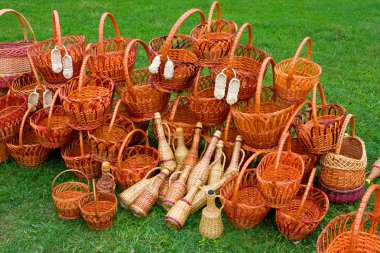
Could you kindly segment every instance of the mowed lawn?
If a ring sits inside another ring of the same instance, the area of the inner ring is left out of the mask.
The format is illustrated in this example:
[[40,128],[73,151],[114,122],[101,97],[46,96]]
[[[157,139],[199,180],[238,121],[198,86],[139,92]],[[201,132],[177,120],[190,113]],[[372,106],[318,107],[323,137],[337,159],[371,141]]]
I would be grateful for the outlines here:
[[[101,232],[89,230],[83,220],[66,221],[58,218],[51,197],[51,183],[55,175],[65,169],[59,151],[55,151],[47,162],[35,169],[25,169],[20,167],[11,159],[0,165],[0,252],[132,252],[239,252],[314,252],[318,235],[331,219],[340,214],[357,210],[358,203],[351,205],[330,205],[330,210],[321,225],[314,234],[296,245],[283,238],[277,230],[272,210],[264,222],[254,229],[243,230],[235,229],[224,215],[225,234],[218,240],[207,240],[198,233],[200,213],[190,217],[184,228],[179,231],[170,230],[163,224],[164,210],[156,205],[146,219],[135,218],[131,213],[119,207],[113,227],[106,231]],[[247,21],[253,25],[253,44],[268,51],[277,62],[293,56],[299,44],[304,37],[309,36],[313,39],[313,49],[312,60],[320,64],[323,70],[320,80],[324,87],[327,100],[332,103],[340,104],[357,117],[356,134],[366,142],[369,166],[379,157],[380,88],[379,84],[380,76],[380,31],[379,27],[380,15],[380,1],[335,0],[331,1],[256,1],[244,0],[228,1],[221,1],[223,19],[233,20],[240,26]],[[98,38],[98,26],[101,14],[108,11],[115,15],[123,36],[142,39],[147,42],[152,38],[167,34],[177,19],[190,8],[201,8],[207,16],[211,1],[46,1],[35,0],[31,1],[0,1],[0,8],[14,8],[25,15],[33,27],[38,41],[52,37],[51,11],[56,8],[60,13],[62,34],[84,34],[88,42],[96,42]],[[14,41],[22,38],[20,25],[15,17],[7,15],[0,18],[0,41]],[[200,18],[195,15],[181,26],[180,32],[188,33]],[[105,36],[111,38],[114,34],[109,21],[105,28]],[[140,65],[144,64],[145,57],[139,57]],[[74,177],[68,176],[60,181],[67,180]],[[247,42],[245,36],[241,43]]]

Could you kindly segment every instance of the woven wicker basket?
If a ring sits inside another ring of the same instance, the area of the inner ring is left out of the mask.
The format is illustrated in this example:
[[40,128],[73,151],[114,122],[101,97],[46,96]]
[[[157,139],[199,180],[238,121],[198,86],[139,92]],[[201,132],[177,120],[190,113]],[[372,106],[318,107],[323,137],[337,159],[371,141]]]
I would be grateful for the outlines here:
[[[236,23],[232,21],[221,19],[221,11],[220,4],[216,1],[214,1],[211,6],[207,22],[201,24],[197,26],[190,32],[190,36],[192,40],[194,53],[197,55],[202,66],[216,66],[222,64],[226,61],[232,47],[237,29]],[[215,8],[216,8],[217,12],[217,20],[212,20]]]
[[[149,44],[151,48],[151,54],[156,57],[160,56],[161,62],[157,73],[152,74],[152,85],[159,90],[166,92],[181,92],[189,88],[192,84],[195,76],[198,70],[198,58],[192,51],[192,42],[189,36],[185,35],[177,34],[176,33],[182,23],[192,15],[197,13],[200,15],[201,23],[205,22],[204,15],[202,11],[198,9],[191,9],[184,13],[175,23],[168,36],[152,39]],[[174,64],[174,72],[172,78],[166,79],[164,75],[164,69],[169,58]]]
[[[18,76],[27,73],[31,71],[28,58],[27,57],[27,51],[29,47],[33,44],[36,39],[32,28],[29,23],[23,15],[16,11],[11,9],[2,9],[0,12],[0,16],[9,13],[16,15],[20,22],[22,28],[24,41],[8,42],[0,42],[0,76],[4,77],[8,82],[12,82],[13,79]],[[0,78],[0,88],[7,88],[7,84]],[[26,25],[31,35],[32,40],[28,40],[28,34],[25,25]]]
[[[379,217],[380,213],[380,189],[379,185],[373,184],[368,189],[362,199],[357,212],[353,212],[348,214],[343,214],[332,219],[319,236],[317,242],[317,253],[349,253],[353,252],[358,253],[380,252],[380,229],[379,231],[380,221]],[[366,208],[371,196],[374,192],[375,194],[373,212],[366,212]]]
[[[101,17],[99,25],[98,36],[98,43],[93,44],[89,44],[86,48],[86,53],[94,56],[88,62],[89,69],[91,73],[96,75],[109,77],[111,79],[115,82],[124,82],[125,80],[124,67],[123,62],[125,49],[127,48],[128,43],[130,43],[132,39],[130,38],[121,38],[119,28],[115,19],[113,15],[109,12],[105,12]],[[104,40],[104,24],[107,17],[111,20],[113,27],[115,31],[116,38],[109,38]],[[135,62],[136,56],[136,47],[131,52],[129,56],[128,61],[129,71],[131,71]]]
[[[275,68],[276,80],[275,86],[278,96],[283,100],[293,103],[299,103],[305,100],[308,96],[313,86],[317,84],[322,71],[320,66],[310,60],[312,49],[312,41],[310,37],[306,37],[302,42],[298,48],[294,57],[289,59],[284,60],[277,64]],[[307,58],[298,58],[301,52],[306,43],[308,43],[308,47]]]
[[167,110],[170,97],[170,94],[161,92],[153,88],[149,82],[150,73],[148,68],[136,69],[129,69],[128,62],[134,49],[140,44],[144,49],[148,57],[149,63],[151,62],[151,58],[148,47],[142,40],[132,40],[125,51],[124,60],[125,83],[118,83],[115,87],[120,98],[123,102],[126,110],[130,116],[130,119],[135,122],[142,122],[150,120],[154,118],[154,112],[160,112],[165,113]]

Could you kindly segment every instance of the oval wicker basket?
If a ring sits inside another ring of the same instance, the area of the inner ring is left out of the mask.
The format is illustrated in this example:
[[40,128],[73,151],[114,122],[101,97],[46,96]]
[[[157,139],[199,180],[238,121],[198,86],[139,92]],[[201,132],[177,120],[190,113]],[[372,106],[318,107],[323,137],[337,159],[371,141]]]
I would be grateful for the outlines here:
[[330,201],[330,202],[338,204],[346,204],[353,203],[357,201],[362,197],[365,190],[365,183],[364,183],[360,186],[354,189],[344,190],[339,190],[330,188],[326,186],[320,181],[319,182],[319,189],[326,193]]

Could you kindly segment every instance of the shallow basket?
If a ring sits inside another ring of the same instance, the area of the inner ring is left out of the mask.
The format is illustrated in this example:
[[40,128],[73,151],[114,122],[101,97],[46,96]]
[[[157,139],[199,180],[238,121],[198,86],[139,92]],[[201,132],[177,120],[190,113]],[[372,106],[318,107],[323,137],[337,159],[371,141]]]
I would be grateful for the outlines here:
[[312,187],[314,178],[316,172],[316,168],[313,168],[312,172],[311,172],[307,186],[302,185],[296,197],[286,206],[276,210],[276,223],[279,230],[283,236],[292,241],[296,242],[301,240],[312,234],[324,218],[329,208],[329,200],[325,193],[316,188]]
[[117,207],[118,203],[116,195],[105,191],[101,191],[97,192],[95,184],[95,179],[93,179],[93,192],[85,194],[80,200],[79,203],[80,213],[90,229],[99,230],[105,230],[109,228],[113,225],[114,217],[117,211]]
[[[88,63],[90,72],[97,75],[109,77],[111,79],[115,82],[121,82],[125,81],[124,67],[123,62],[124,54],[125,50],[132,39],[130,38],[121,38],[119,28],[113,15],[109,12],[105,12],[101,17],[99,26],[98,35],[99,40],[98,43],[90,44],[86,47],[86,53],[93,56]],[[113,27],[115,31],[116,38],[109,38],[104,40],[104,24],[107,17],[111,20]],[[129,56],[128,61],[129,70],[131,71],[136,59],[136,48],[134,48]]]
[[[192,42],[189,36],[176,33],[179,28],[184,21],[193,14],[199,13],[202,24],[204,21],[204,15],[202,11],[198,9],[191,9],[183,14],[176,22],[168,35],[152,39],[149,44],[151,51],[151,55],[155,57],[160,57],[161,63],[157,73],[152,74],[152,85],[159,90],[165,92],[181,92],[189,88],[192,84],[199,67],[198,64],[198,58],[192,51]],[[174,68],[173,77],[170,79],[166,79],[164,75],[164,69],[169,58],[174,64]]]
[[[302,42],[298,48],[294,57],[289,59],[284,60],[277,64],[275,68],[275,75],[276,81],[275,85],[276,91],[278,95],[281,99],[291,103],[299,103],[305,100],[308,96],[313,86],[317,84],[322,71],[321,67],[317,64],[311,61],[310,60],[312,49],[312,41],[310,37],[306,37]],[[306,43],[308,43],[308,47],[307,58],[298,58],[301,52]]]
[[149,81],[150,73],[148,68],[136,69],[133,68],[129,69],[128,62],[134,49],[136,51],[139,44],[144,48],[150,63],[151,59],[148,46],[141,40],[132,40],[125,50],[124,61],[125,82],[118,83],[115,87],[120,98],[123,102],[126,110],[130,116],[130,119],[135,122],[141,122],[150,120],[154,118],[154,113],[157,112],[165,113],[168,109],[170,94],[159,91],[152,87]]
[[[222,64],[226,61],[232,47],[237,29],[237,26],[235,22],[227,20],[221,18],[221,11],[220,4],[216,1],[214,1],[211,6],[207,22],[201,24],[197,26],[190,32],[190,36],[192,41],[193,47],[194,52],[197,56],[202,65],[213,66]],[[217,12],[217,20],[212,20],[215,8],[216,8]]]
[[205,76],[201,76],[203,68],[200,69],[195,79],[194,87],[193,91],[188,91],[186,95],[189,102],[189,107],[192,113],[195,117],[197,121],[201,122],[206,127],[219,125],[223,123],[227,117],[230,108],[228,104],[223,100],[219,100],[214,97],[215,82],[210,75]]
[[[158,166],[159,157],[157,149],[149,146],[149,141],[147,136],[145,132],[139,129],[135,129],[130,132],[125,138],[121,147],[120,147],[116,165],[111,165],[112,173],[115,179],[115,181],[123,190],[142,180],[149,171],[154,168]],[[128,147],[130,141],[135,133],[141,133],[145,138],[145,146],[141,145],[137,145]]]
[[[263,62],[269,55],[267,52],[252,45],[252,27],[249,23],[245,23],[238,31],[229,54],[228,59],[223,65],[210,68],[211,76],[214,81],[217,75],[223,72],[227,75],[227,83],[228,85],[231,79],[235,77],[235,71],[236,73],[236,77],[240,82],[240,86],[238,96],[238,100],[245,100],[254,96],[258,79],[259,72]],[[247,45],[238,44],[243,33],[247,29],[248,35],[248,40]],[[227,85],[225,90],[227,90],[229,86]]]
[[[317,253],[347,253],[354,252],[359,253],[376,252],[380,252],[380,221],[379,217],[380,213],[380,187],[374,183],[368,189],[362,199],[357,212],[353,212],[348,214],[343,214],[332,219],[319,236],[317,242]],[[371,196],[375,192],[373,212],[365,212]]]
[[[0,75],[8,82],[12,82],[17,76],[31,72],[28,56],[27,58],[27,51],[30,46],[34,44],[36,39],[32,28],[29,23],[24,16],[20,13],[14,10],[10,9],[2,9],[0,12],[0,16],[9,13],[16,15],[20,22],[22,28],[23,34],[23,41],[7,42],[0,42]],[[0,88],[7,88],[7,84],[0,78]],[[26,25],[31,35],[32,39],[31,41],[28,38],[27,30],[25,26]]]
[[239,174],[232,177],[225,182],[220,190],[220,194],[224,197],[225,201],[224,211],[231,223],[236,227],[246,229],[256,227],[267,215],[270,209],[266,204],[265,200],[260,191],[257,184],[256,169],[247,169],[250,163],[254,161],[263,152],[257,152],[250,157],[245,163]]
[[79,201],[82,196],[89,192],[89,182],[87,177],[83,174],[84,178],[87,180],[87,184],[73,181],[65,182],[55,186],[56,180],[63,174],[68,172],[83,173],[77,170],[70,169],[62,172],[57,175],[54,179],[52,183],[51,194],[58,213],[59,217],[63,219],[77,219],[81,217],[79,206]]
[[[265,199],[268,206],[275,208],[280,208],[286,206],[296,195],[299,189],[304,170],[304,163],[301,157],[297,154],[291,151],[291,141],[289,135],[285,132],[281,140],[277,151],[273,151],[264,156],[257,167],[257,179],[259,188]],[[287,151],[282,151],[286,139],[287,137]]]
[[58,73],[54,73],[52,70],[51,55],[51,51],[56,47],[61,52],[62,58],[65,54],[65,50],[63,46],[66,48],[67,52],[72,58],[73,76],[74,77],[79,75],[81,67],[85,52],[85,37],[80,35],[73,35],[65,36],[61,37],[61,31],[58,13],[55,9],[52,16],[53,18],[53,29],[54,37],[37,43],[30,47],[28,50],[33,62],[37,69],[40,74],[44,77],[45,81],[51,84],[62,84],[67,81],[62,72]]
[[278,98],[273,87],[266,87],[262,88],[263,79],[269,65],[270,63],[274,67],[275,63],[272,58],[268,57],[263,62],[260,70],[254,99],[239,102],[231,107],[231,110],[234,121],[239,132],[242,136],[246,144],[254,148],[263,149],[273,148],[273,147],[277,146],[284,128],[291,116],[294,109],[294,105],[290,105],[282,102]]
[[61,150],[61,155],[65,162],[65,164],[68,169],[78,170],[82,173],[73,172],[77,178],[84,179],[84,175],[91,179],[97,177],[101,175],[101,163],[95,160],[91,155],[90,151],[90,147],[88,138],[83,138],[83,134],[82,131],[79,131],[79,135],[74,135],[68,143]]
[[[297,117],[294,119],[293,124],[299,139],[310,153],[319,155],[334,151],[336,148],[338,140],[346,114],[345,109],[339,105],[333,104],[327,104],[324,95],[321,84],[319,83],[313,87],[312,108],[307,109],[299,113]],[[322,105],[316,106],[316,93],[317,87],[321,97]]]
[[365,190],[365,183],[364,183],[360,186],[354,189],[345,190],[341,190],[330,188],[326,186],[320,181],[319,182],[319,189],[326,193],[330,201],[330,202],[338,204],[344,204],[353,203],[360,199],[362,197]]
[[110,110],[114,85],[111,79],[105,77],[95,76],[87,76],[85,73],[87,62],[91,56],[87,55],[84,60],[81,70],[80,76],[70,80],[61,88],[59,93],[65,113],[70,119],[70,127],[77,130],[91,130],[101,126],[104,122]]
[[[342,190],[354,189],[361,186],[364,182],[367,163],[367,157],[364,142],[359,137],[355,136],[355,119],[353,115],[349,114],[344,121],[335,152],[328,153],[323,156],[321,161],[322,165],[322,168],[320,176],[320,180],[326,187]],[[351,136],[344,135],[349,122],[351,122]]]

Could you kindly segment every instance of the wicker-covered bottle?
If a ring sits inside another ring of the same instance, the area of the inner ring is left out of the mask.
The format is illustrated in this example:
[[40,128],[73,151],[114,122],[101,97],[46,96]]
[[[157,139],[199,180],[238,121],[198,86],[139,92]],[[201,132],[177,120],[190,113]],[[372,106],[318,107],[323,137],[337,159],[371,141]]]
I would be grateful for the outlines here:
[[[168,190],[165,198],[162,203],[164,208],[168,210],[171,207],[180,199],[186,194],[187,190],[186,184],[189,174],[194,166],[195,166],[198,160],[198,151],[199,145],[201,138],[202,127],[202,123],[198,122],[195,127],[193,141],[190,150],[187,154],[186,158],[183,165],[184,169],[180,172],[174,172],[180,174],[179,179],[171,183]],[[171,177],[172,181],[176,175],[173,173]]]
[[194,197],[199,187],[203,184],[201,180],[197,179],[188,192],[185,197],[176,202],[174,206],[172,207],[164,218],[164,222],[167,227],[174,229],[178,229],[182,228],[191,212],[191,204]]
[[[184,140],[184,131],[182,127],[177,127],[176,129],[175,136],[173,139],[173,145],[174,155],[176,160],[177,166],[179,166],[183,164],[187,155],[187,153],[190,151],[186,148]],[[177,139],[177,145],[176,147],[175,142]]]
[[218,181],[218,182],[212,185],[209,184],[202,187],[202,189],[197,192],[196,196],[195,196],[192,204],[191,213],[195,213],[205,206],[207,203],[207,192],[211,190],[218,193],[220,189],[223,185],[226,180],[224,176]]
[[215,132],[203,157],[195,166],[192,170],[189,176],[187,183],[187,189],[189,190],[195,183],[198,178],[200,178],[201,179],[203,184],[206,184],[208,179],[210,162],[216,148],[217,143],[222,133],[218,130]]
[[161,172],[142,192],[133,203],[129,208],[131,211],[136,217],[145,218],[150,211],[154,204],[157,202],[159,194],[159,190],[162,184],[168,176],[170,173],[168,169],[167,168],[163,168]]
[[[241,165],[244,160],[245,154],[243,150],[244,149],[241,149],[242,142],[242,138],[239,134],[238,136],[237,134],[234,147],[231,160],[229,165],[225,172],[224,176],[226,180],[235,175],[238,173]],[[241,160],[240,157],[240,153],[242,153],[242,155]]]
[[380,158],[376,160],[372,166],[370,173],[371,174],[367,177],[366,182],[369,184],[377,178],[380,177]]
[[110,172],[110,163],[108,162],[103,162],[102,165],[101,169],[102,171],[102,175],[101,177],[96,184],[97,190],[100,191],[106,191],[113,194],[115,193],[115,189],[116,185],[114,179],[114,178]]
[[154,177],[148,178],[148,177],[152,172],[157,170],[161,168],[154,168],[148,172],[143,179],[138,182],[122,192],[119,195],[120,204],[125,208],[129,208],[136,199],[143,191],[147,186],[153,182],[158,175]]
[[208,185],[213,185],[220,181],[224,173],[224,169],[226,160],[225,154],[223,152],[223,140],[219,140],[217,144],[217,148],[215,152],[215,159],[210,168],[208,181]]
[[[223,234],[224,229],[221,212],[223,209],[224,203],[224,199],[220,196],[215,194],[214,190],[209,190],[207,193],[207,206],[202,210],[202,214],[200,223],[199,228],[199,233],[209,239],[215,239],[219,237]],[[215,202],[216,197],[223,201],[222,207],[218,208]]]
[[[169,171],[169,174],[173,172],[176,168],[176,163],[174,155],[172,150],[166,139],[164,131],[160,113],[156,112],[154,115],[154,122],[158,137],[158,146],[159,156],[160,162],[159,160],[160,167],[165,168]],[[170,142],[170,134],[169,136],[169,144]]]

